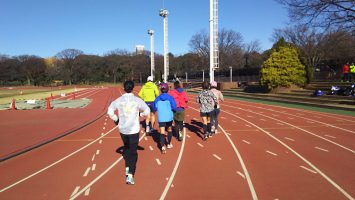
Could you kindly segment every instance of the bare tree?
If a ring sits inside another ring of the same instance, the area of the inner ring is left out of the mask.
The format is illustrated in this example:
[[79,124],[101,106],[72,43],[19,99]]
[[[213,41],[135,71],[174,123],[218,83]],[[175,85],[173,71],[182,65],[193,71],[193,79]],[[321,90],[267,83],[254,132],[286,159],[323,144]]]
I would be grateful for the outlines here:
[[294,22],[305,25],[309,25],[314,27],[318,27],[326,29],[344,29],[350,31],[354,31],[355,23],[355,0],[275,0],[287,8],[292,22]]
[[249,67],[250,66],[249,63],[250,65],[249,61],[251,56],[252,55],[256,53],[259,53],[261,51],[260,42],[257,40],[253,41],[250,41],[252,42],[246,44],[244,50],[245,66],[245,67]]
[[74,49],[66,49],[62,51],[58,53],[57,53],[55,57],[63,61],[64,66],[63,66],[66,71],[64,73],[65,78],[68,80],[70,85],[72,84],[73,73],[74,63],[75,58],[84,53],[80,50]]

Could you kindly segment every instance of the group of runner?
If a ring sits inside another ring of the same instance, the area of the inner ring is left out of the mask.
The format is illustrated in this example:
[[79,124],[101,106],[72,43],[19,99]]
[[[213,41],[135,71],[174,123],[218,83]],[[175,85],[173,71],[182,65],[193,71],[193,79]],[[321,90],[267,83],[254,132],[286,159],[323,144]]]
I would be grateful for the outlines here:
[[[125,81],[124,86],[125,94],[113,101],[108,108],[107,114],[117,125],[124,145],[122,153],[125,161],[125,165],[126,183],[131,185],[135,184],[133,177],[135,173],[138,156],[137,151],[139,139],[139,132],[140,128],[139,121],[139,116],[145,117],[145,121],[144,128],[146,136],[158,132],[154,129],[156,120],[155,113],[158,115],[159,139],[159,146],[161,153],[165,154],[167,149],[173,148],[172,140],[173,132],[173,122],[176,135],[178,140],[182,142],[183,136],[182,132],[185,115],[185,110],[187,107],[188,97],[181,85],[179,81],[174,82],[174,89],[170,90],[168,83],[160,83],[159,88],[153,81],[153,77],[149,76],[146,82],[142,87],[137,96],[133,95],[134,81]],[[217,83],[213,81],[212,83],[202,82],[202,89],[195,100],[200,104],[200,113],[203,123],[203,139],[206,140],[218,132],[218,116],[220,111],[219,100],[223,101],[223,95],[217,88]],[[118,112],[118,117],[115,113],[116,109]]]

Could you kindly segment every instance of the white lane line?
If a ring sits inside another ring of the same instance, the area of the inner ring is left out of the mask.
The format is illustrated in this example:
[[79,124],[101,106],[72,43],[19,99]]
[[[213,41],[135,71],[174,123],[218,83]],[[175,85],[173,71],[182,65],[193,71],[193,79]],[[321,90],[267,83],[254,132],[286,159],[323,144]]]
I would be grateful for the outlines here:
[[92,169],[90,170],[95,171],[96,167],[96,166],[95,162],[92,166]]
[[251,144],[249,141],[243,140],[242,141],[247,144]]
[[253,118],[253,116],[247,115],[248,118]]
[[83,175],[83,177],[85,177],[89,174],[91,167],[88,167]]
[[317,147],[313,147],[315,148],[322,151],[329,152],[329,150],[321,148],[316,146]]
[[213,155],[214,157],[219,160],[222,160],[218,155],[214,154]]
[[[69,199],[71,200],[75,199],[81,194],[84,192],[100,179],[106,174],[117,164],[123,159],[123,156],[122,156],[119,158],[113,163],[104,171],[98,176],[87,185],[84,187],[78,192],[73,196]],[[141,136],[139,140],[140,141],[142,140],[144,136]],[[114,126],[114,128],[112,130],[116,128]]]
[[266,150],[266,152],[272,155],[277,156],[277,154],[270,151]]
[[190,138],[191,136],[190,135],[186,135],[186,137]]
[[92,161],[94,161],[96,154],[94,154],[92,158]]
[[185,140],[186,132],[186,128],[184,127],[183,141],[182,142],[178,158],[174,167],[173,172],[172,172],[169,180],[160,198],[160,200],[164,200],[171,186],[173,181],[178,168],[181,160],[184,149],[186,138]]
[[197,143],[200,147],[204,147],[201,143]]
[[108,124],[105,122],[104,125],[105,126]]
[[307,123],[314,124],[316,122],[311,121],[307,121]]
[[277,123],[276,124],[284,126],[283,125],[285,124],[281,123]]
[[294,139],[286,137],[283,137],[286,139],[292,141],[296,141]]
[[89,196],[90,190],[90,188],[89,188],[85,191],[84,196]]
[[225,133],[230,136],[232,135],[229,133]]
[[147,141],[148,140],[147,137],[143,137],[145,138],[143,139]]
[[100,140],[99,143],[100,145],[102,142],[102,140]]
[[245,178],[244,174],[239,171],[237,171],[238,176],[239,174],[244,180]]
[[224,117],[219,117],[222,119],[227,119]]
[[234,123],[238,121],[232,120],[233,123],[234,121]]
[[159,159],[157,158],[155,159],[158,165],[161,165],[161,163]]
[[149,146],[149,148],[152,152],[153,151],[153,147],[151,146]]
[[99,155],[100,151],[101,150],[97,150],[96,153],[96,155]]
[[295,118],[289,117],[287,118],[293,120]]
[[81,186],[76,186],[76,187],[71,195],[71,197],[77,193],[79,191],[80,187]]
[[317,174],[317,172],[306,167],[302,166],[299,166],[302,168],[312,173]]
[[335,139],[337,137],[329,135],[324,135],[324,136]]
[[105,133],[101,133],[101,136],[105,135],[103,134]]
[[107,128],[103,127],[103,131],[104,130]]
[[251,127],[251,126],[247,124],[244,126],[250,127]]
[[[274,136],[268,133],[264,130],[258,126],[240,117],[239,117],[232,113],[222,110],[222,112],[224,112],[232,116],[234,116],[246,122],[251,124],[255,127],[262,131],[285,147],[294,154],[302,160],[309,166],[317,172],[340,192],[349,199],[353,199],[351,195],[348,193],[336,183],[325,174],[319,169],[309,161],[294,150],[285,143],[280,140]],[[303,129],[288,123],[284,123],[291,126],[292,126],[301,130],[303,130]],[[243,110],[244,109],[238,108],[239,109]],[[270,118],[271,117],[265,116],[266,117]],[[303,131],[307,132],[306,130]],[[225,105],[225,106],[229,107],[226,105]]]
[[107,118],[104,120],[107,121]]
[[[72,156],[86,148],[90,146],[96,142],[104,136],[101,136],[88,144],[75,151],[64,157],[51,164],[24,178],[4,188],[0,190],[0,193],[5,191],[17,185],[22,182],[23,182],[40,173],[50,168]],[[115,127],[114,127],[105,134],[106,135],[115,130]]]

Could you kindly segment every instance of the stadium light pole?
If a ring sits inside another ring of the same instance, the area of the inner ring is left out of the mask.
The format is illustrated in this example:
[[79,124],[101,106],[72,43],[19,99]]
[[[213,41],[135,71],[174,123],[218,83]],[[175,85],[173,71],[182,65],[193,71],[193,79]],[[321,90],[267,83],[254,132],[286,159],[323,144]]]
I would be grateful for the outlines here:
[[148,31],[149,36],[150,35],[151,51],[151,75],[153,78],[154,81],[155,66],[154,53],[154,30],[150,29]]
[[218,40],[218,0],[210,0],[210,20],[209,18],[210,26],[210,82],[214,81],[214,71],[219,68],[219,59]]
[[230,71],[230,81],[232,84],[232,66],[229,67]]
[[204,71],[204,70],[202,70],[203,79],[203,83],[205,78]]
[[164,27],[164,82],[167,83],[168,79],[169,70],[169,66],[168,49],[168,20],[167,18],[168,14],[168,10],[164,9],[161,9],[159,13],[160,16],[163,17]]

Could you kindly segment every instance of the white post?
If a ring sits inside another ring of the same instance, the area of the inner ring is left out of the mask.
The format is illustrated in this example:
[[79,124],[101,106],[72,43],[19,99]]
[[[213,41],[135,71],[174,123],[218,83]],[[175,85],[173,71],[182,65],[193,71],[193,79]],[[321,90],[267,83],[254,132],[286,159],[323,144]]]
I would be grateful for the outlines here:
[[155,67],[154,52],[154,30],[150,29],[148,31],[149,36],[150,35],[151,51],[151,75],[153,78],[154,81],[155,79],[154,80]]
[[203,83],[205,78],[204,74],[204,70],[202,70],[203,74],[202,73],[203,77]]
[[188,81],[188,74],[189,73],[185,72],[185,78],[186,82],[185,80],[186,84]]
[[213,60],[214,56],[214,52],[213,49],[214,45],[213,41],[214,41],[213,20],[214,17],[213,12],[213,5],[214,1],[212,0],[210,0],[210,20],[209,18],[210,26],[210,72],[209,70],[210,76],[210,82],[214,81],[214,64]]
[[168,20],[167,22],[168,11],[164,9],[161,9],[160,12],[160,16],[164,17],[163,18],[164,26],[164,82],[168,83],[167,82],[169,71],[169,66],[168,49]]

